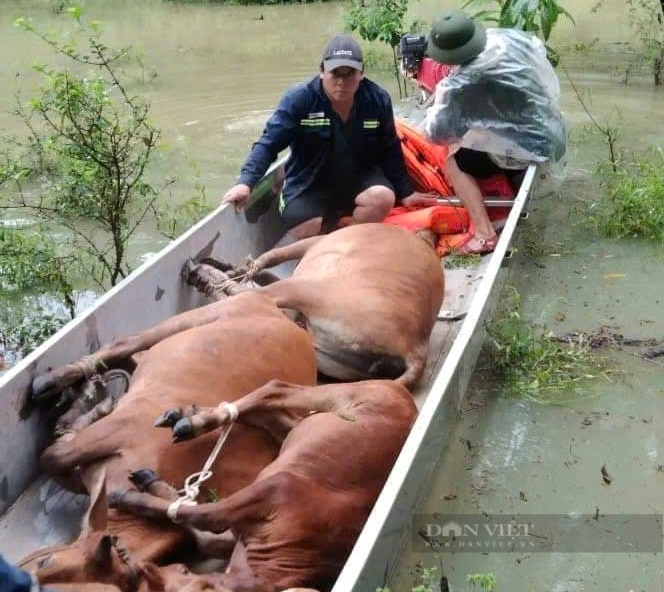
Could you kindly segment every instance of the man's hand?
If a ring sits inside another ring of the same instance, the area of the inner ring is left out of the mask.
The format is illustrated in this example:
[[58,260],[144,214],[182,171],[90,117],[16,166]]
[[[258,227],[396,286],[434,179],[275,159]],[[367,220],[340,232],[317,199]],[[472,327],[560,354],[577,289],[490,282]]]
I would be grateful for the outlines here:
[[222,198],[221,203],[223,204],[230,203],[234,204],[236,210],[242,209],[245,206],[251,192],[251,190],[249,186],[245,184],[237,184],[230,189]]
[[424,193],[416,191],[401,200],[401,205],[408,207],[424,206],[424,207],[437,205],[438,194],[432,193]]

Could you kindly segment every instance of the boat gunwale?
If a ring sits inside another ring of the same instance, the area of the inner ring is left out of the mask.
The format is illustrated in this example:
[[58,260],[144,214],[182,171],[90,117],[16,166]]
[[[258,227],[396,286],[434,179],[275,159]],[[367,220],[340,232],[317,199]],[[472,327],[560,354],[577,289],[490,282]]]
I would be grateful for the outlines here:
[[[376,589],[385,584],[384,580],[393,566],[395,557],[401,550],[405,534],[403,530],[412,516],[414,508],[420,503],[426,487],[425,478],[409,479],[415,467],[417,458],[426,447],[425,439],[438,431],[435,440],[439,446],[437,457],[444,452],[446,436],[441,430],[449,430],[450,425],[435,425],[435,420],[445,416],[447,406],[452,405],[456,413],[470,379],[470,375],[460,378],[459,373],[464,356],[469,351],[468,346],[472,339],[479,337],[480,324],[487,312],[487,304],[490,298],[531,191],[537,168],[531,163],[526,172],[496,247],[457,336],[438,371],[431,381],[429,389],[417,418],[384,486],[331,592],[365,592]],[[424,473],[432,474],[436,464],[430,463]],[[460,387],[456,393],[451,391],[456,381]],[[415,482],[414,491],[408,491],[410,482]],[[403,503],[409,506],[404,512]]]

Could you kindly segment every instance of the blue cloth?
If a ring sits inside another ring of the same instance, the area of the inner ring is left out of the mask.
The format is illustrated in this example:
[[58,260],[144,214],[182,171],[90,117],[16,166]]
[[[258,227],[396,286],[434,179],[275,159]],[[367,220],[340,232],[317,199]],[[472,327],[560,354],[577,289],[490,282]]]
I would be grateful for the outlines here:
[[7,562],[0,554],[0,592],[30,592],[32,580],[29,574],[23,570],[14,566]]
[[[1,554],[0,557],[0,592],[31,592],[32,579],[29,573],[7,562]],[[39,588],[43,592],[56,592],[43,588]]]
[[[307,190],[326,172],[324,167],[332,150],[332,133],[333,111],[332,106],[323,89],[321,78],[317,75],[309,81],[295,86],[287,91],[268,120],[261,137],[254,143],[249,156],[243,166],[238,181],[253,188],[282,150],[290,146],[290,156],[285,167],[285,184],[282,195],[283,202],[287,203]],[[354,110],[347,132],[357,164],[358,172],[380,167],[395,189],[397,199],[410,195],[413,190],[406,171],[400,142],[396,134],[392,104],[389,94],[376,84],[366,78],[361,81],[355,96]]]

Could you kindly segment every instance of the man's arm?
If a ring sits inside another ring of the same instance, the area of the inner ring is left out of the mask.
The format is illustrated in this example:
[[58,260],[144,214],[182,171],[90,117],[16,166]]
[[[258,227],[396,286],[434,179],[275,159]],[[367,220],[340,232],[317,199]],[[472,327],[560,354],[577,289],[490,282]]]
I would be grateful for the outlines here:
[[298,128],[302,107],[305,101],[305,85],[298,85],[284,94],[277,107],[267,121],[261,137],[253,144],[250,154],[241,169],[238,183],[223,196],[222,203],[233,203],[238,207],[244,206],[254,185],[261,179],[280,152],[290,145]]

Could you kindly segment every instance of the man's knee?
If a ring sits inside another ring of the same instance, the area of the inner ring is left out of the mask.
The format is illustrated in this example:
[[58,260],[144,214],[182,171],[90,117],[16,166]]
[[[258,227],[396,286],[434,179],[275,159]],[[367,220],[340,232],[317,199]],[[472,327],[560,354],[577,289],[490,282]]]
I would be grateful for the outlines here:
[[375,185],[368,188],[357,196],[355,201],[356,207],[353,213],[354,218],[361,217],[356,221],[369,222],[379,222],[383,220],[395,203],[395,194],[392,189],[381,185]]

